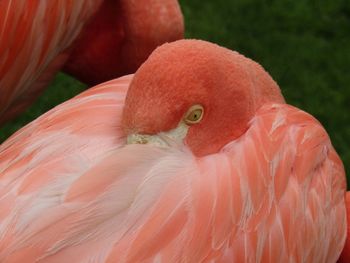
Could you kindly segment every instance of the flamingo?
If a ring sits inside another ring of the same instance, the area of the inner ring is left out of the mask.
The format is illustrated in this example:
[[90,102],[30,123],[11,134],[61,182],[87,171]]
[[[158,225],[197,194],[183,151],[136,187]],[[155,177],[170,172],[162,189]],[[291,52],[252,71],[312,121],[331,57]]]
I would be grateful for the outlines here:
[[183,18],[177,0],[54,0],[46,1],[0,0],[0,124],[11,119],[27,108],[38,96],[48,84],[57,71],[61,69],[89,85],[95,84],[134,72],[148,56],[152,50],[162,43],[179,39],[183,37]]
[[130,75],[101,84],[58,106],[20,130],[0,146],[0,261],[8,263],[21,262],[252,262],[336,262],[344,246],[347,230],[345,197],[346,185],[343,165],[322,125],[309,114],[286,103],[277,84],[259,64],[233,51],[208,42],[197,40],[181,40],[158,47],[134,75]]

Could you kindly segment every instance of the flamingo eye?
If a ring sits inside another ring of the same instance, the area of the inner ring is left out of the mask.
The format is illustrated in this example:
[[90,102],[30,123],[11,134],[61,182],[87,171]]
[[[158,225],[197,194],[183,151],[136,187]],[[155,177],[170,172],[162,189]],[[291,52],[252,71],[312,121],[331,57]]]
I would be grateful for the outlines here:
[[195,124],[200,122],[202,119],[204,112],[204,110],[203,106],[196,104],[198,105],[195,105],[191,106],[185,115],[184,120],[185,123],[189,125]]

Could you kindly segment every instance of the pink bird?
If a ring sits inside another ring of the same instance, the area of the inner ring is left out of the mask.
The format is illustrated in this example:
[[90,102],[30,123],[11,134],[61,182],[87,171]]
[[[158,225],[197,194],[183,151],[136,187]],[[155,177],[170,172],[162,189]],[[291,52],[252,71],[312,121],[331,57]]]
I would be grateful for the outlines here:
[[345,196],[346,182],[342,163],[334,149],[326,132],[319,122],[310,115],[285,103],[278,86],[259,64],[237,53],[207,42],[194,40],[182,40],[157,48],[135,74],[102,84],[66,102],[45,114],[18,132],[0,146],[0,261],[8,263],[21,262],[271,262],[336,262],[344,246],[347,230]]
[[63,67],[65,71],[88,84],[95,84],[134,72],[157,46],[163,43],[183,38],[183,18],[177,0],[54,0],[46,1],[0,0],[0,124],[14,117],[27,108],[38,96],[48,84],[57,71]]

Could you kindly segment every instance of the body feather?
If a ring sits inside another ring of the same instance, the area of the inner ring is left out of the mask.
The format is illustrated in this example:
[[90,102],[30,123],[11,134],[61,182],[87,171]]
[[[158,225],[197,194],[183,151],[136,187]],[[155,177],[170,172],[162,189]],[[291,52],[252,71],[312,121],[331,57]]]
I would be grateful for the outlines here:
[[161,44],[182,38],[184,29],[182,14],[177,0],[145,0],[141,1],[117,0],[37,0],[33,1],[13,0],[0,0],[0,125],[16,116],[27,108],[40,94],[60,69],[90,85],[99,83],[134,72],[147,58],[152,51]]
[[266,104],[260,108],[245,134],[225,146],[220,152],[199,158],[194,156],[186,145],[173,145],[167,148],[161,148],[150,145],[126,145],[120,121],[125,95],[132,76],[105,83],[57,107],[19,131],[0,147],[0,262],[63,262],[68,260],[76,262],[316,262],[336,262],[343,247],[346,235],[345,206],[344,200],[345,184],[343,167],[324,129],[313,117],[291,106],[283,104]]
[[53,76],[64,64],[68,58],[69,54],[69,48],[80,32],[87,21],[98,9],[103,0],[78,0],[74,1],[68,0],[36,1],[6,0],[0,2],[0,85],[1,89],[0,104],[0,123],[5,121],[24,109],[37,97]]

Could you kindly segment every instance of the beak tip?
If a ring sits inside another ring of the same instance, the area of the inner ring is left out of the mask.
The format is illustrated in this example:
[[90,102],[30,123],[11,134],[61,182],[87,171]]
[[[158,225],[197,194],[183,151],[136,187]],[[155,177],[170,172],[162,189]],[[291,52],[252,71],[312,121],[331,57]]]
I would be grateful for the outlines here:
[[148,143],[148,139],[147,139],[146,135],[135,134],[131,134],[127,136],[127,144],[146,144]]

